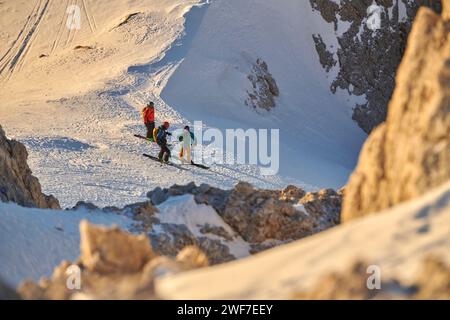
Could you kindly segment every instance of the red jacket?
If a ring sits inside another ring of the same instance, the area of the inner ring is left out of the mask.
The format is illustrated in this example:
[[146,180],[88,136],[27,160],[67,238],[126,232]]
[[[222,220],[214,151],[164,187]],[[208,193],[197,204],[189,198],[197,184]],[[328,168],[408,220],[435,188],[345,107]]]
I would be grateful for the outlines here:
[[155,112],[154,108],[151,108],[147,107],[143,110],[142,114],[144,122],[145,123],[154,122],[155,120]]

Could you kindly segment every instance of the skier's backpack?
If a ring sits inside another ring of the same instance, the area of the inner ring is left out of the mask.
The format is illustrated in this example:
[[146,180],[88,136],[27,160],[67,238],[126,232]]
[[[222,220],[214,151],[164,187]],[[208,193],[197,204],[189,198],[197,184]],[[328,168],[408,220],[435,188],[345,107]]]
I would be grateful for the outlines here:
[[157,142],[157,140],[159,132],[159,128],[154,128],[153,133],[153,138],[154,142]]
[[[194,144],[196,138],[195,137],[194,133],[190,132],[190,133],[192,144]],[[183,139],[183,135],[180,135],[178,138],[179,142],[183,142],[184,138]]]
[[156,140],[157,144],[161,146],[162,145],[166,143],[167,142],[166,139],[166,134],[164,130],[158,129],[157,138]]

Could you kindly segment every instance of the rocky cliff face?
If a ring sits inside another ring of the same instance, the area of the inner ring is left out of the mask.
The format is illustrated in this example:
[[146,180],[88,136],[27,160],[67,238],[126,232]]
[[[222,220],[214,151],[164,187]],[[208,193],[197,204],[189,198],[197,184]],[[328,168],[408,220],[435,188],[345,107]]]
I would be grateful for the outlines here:
[[[294,241],[335,226],[340,223],[340,212],[342,200],[342,192],[336,192],[332,190],[324,190],[314,193],[307,193],[301,189],[294,186],[289,186],[283,190],[265,190],[257,189],[247,183],[241,182],[232,190],[223,190],[204,185],[197,187],[193,184],[182,186],[174,186],[166,190],[156,189],[148,194],[149,198],[156,204],[164,201],[171,196],[177,196],[191,193],[197,203],[212,206],[224,221],[232,229],[234,234],[228,234],[222,230],[209,230],[219,237],[228,240],[239,237],[246,241],[250,246],[250,253],[259,252],[280,244]],[[229,255],[211,256],[213,253],[217,255],[217,249],[221,247],[216,244],[213,251],[199,241],[191,243],[184,243],[198,245],[208,256],[212,263],[222,262],[236,258]],[[172,229],[172,239],[180,239],[173,236],[180,227]],[[167,244],[161,245],[161,249],[170,248]],[[208,231],[208,225],[203,230]],[[209,241],[204,244],[212,245]]]
[[[223,190],[204,184],[198,187],[193,183],[182,186],[176,185],[166,189],[157,188],[148,193],[149,201],[130,205],[123,208],[108,208],[100,209],[90,204],[80,202],[74,209],[86,209],[93,212],[102,210],[132,217],[136,222],[133,232],[146,234],[150,240],[154,251],[158,254],[175,258],[181,250],[188,246],[196,246],[204,252],[212,265],[234,260],[241,257],[233,253],[233,248],[238,247],[246,250],[244,256],[263,251],[273,247],[309,236],[339,224],[342,199],[342,192],[330,190],[308,193],[294,186],[290,186],[283,190],[265,190],[257,189],[247,183],[240,182],[233,190]],[[165,213],[157,209],[166,202],[181,196],[193,196],[194,205],[207,205],[211,210],[199,218],[192,215],[194,211],[202,210],[202,207],[191,207],[184,212],[183,205],[193,206],[189,201],[176,209],[177,222],[166,222]],[[210,222],[212,217],[216,224]]]
[[51,208],[56,209],[60,207],[58,201],[52,196],[48,196],[42,193],[41,187],[37,178],[33,176],[31,171],[27,164],[28,153],[24,145],[16,141],[7,139],[4,130],[0,127],[0,201],[7,202],[15,202],[20,205],[28,207]]
[[427,8],[422,8],[419,12],[410,35],[406,52],[398,72],[396,89],[390,104],[387,121],[373,132],[364,146],[359,163],[347,186],[342,216],[345,221],[384,209],[419,196],[450,179],[450,5],[445,3],[443,15],[440,16]]
[[[365,132],[370,133],[376,126],[385,121],[387,114],[387,108],[395,86],[395,75],[404,53],[407,38],[418,9],[422,5],[429,6],[439,13],[442,8],[441,1],[410,0],[376,0],[342,0],[338,2],[329,0],[310,0],[312,6],[327,23],[333,23],[337,34],[337,48],[330,44],[325,43],[320,34],[313,35],[320,61],[324,69],[328,72],[336,65],[338,72],[331,85],[331,91],[335,93],[339,89],[348,91],[351,95],[360,96],[365,96],[367,102],[354,105],[353,118]],[[380,11],[367,11],[372,4],[377,4]],[[379,16],[380,23],[379,28],[369,28],[371,22],[376,24]]]

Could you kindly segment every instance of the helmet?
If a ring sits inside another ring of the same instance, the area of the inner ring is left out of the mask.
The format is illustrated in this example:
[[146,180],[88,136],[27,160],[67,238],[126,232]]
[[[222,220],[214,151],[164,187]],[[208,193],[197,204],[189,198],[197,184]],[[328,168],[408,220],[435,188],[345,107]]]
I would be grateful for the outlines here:
[[164,122],[163,126],[165,129],[169,129],[170,125],[170,123],[166,121],[167,122]]

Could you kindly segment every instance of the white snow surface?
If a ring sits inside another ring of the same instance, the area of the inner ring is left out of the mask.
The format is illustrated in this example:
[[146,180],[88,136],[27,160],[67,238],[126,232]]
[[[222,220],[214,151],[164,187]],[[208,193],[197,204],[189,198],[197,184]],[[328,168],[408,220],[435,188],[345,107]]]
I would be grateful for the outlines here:
[[[312,39],[312,33],[320,33],[327,38],[333,38],[334,30],[313,12],[307,1],[285,0],[161,0],[155,1],[91,0],[75,1],[81,12],[81,30],[69,30],[66,26],[68,1],[52,0],[23,1],[5,0],[0,5],[0,70],[0,122],[9,136],[25,143],[30,153],[29,164],[42,183],[44,191],[55,195],[66,208],[82,200],[101,206],[120,205],[144,200],[146,192],[158,186],[167,187],[175,183],[184,184],[193,181],[230,189],[241,179],[263,188],[281,188],[289,184],[296,184],[310,191],[322,187],[340,187],[345,183],[354,166],[365,135],[351,119],[347,98],[329,93],[329,80],[319,63]],[[135,133],[145,133],[138,113],[150,99],[157,103],[157,123],[169,120],[177,130],[193,120],[202,120],[206,127],[231,128],[281,128],[281,170],[275,177],[260,176],[259,167],[252,165],[216,165],[210,171],[194,168],[184,171],[164,166],[142,157],[142,153],[158,153],[157,148],[133,137]],[[246,76],[257,58],[265,59],[282,92],[272,113],[255,112],[244,105],[244,97],[249,86]]]
[[24,208],[14,204],[0,203],[0,277],[14,287],[27,278],[37,281],[42,277],[47,277],[51,275],[54,268],[64,260],[73,261],[80,255],[80,241],[79,224],[83,219],[95,224],[109,226],[116,225],[125,230],[130,228],[134,221],[124,216],[111,213],[110,214],[98,211],[90,212],[86,210],[68,211],[47,210]]
[[[407,284],[417,275],[424,258],[434,254],[450,264],[450,182],[416,200],[368,217],[353,221],[308,238],[264,252],[249,258],[204,270],[188,272],[181,275],[159,279],[156,284],[158,293],[162,298],[177,299],[291,299],[295,294],[309,289],[317,283],[320,278],[329,273],[347,270],[351,263],[362,260],[369,264],[380,267],[383,281],[395,278]],[[234,281],[238,275],[240,281]]]

